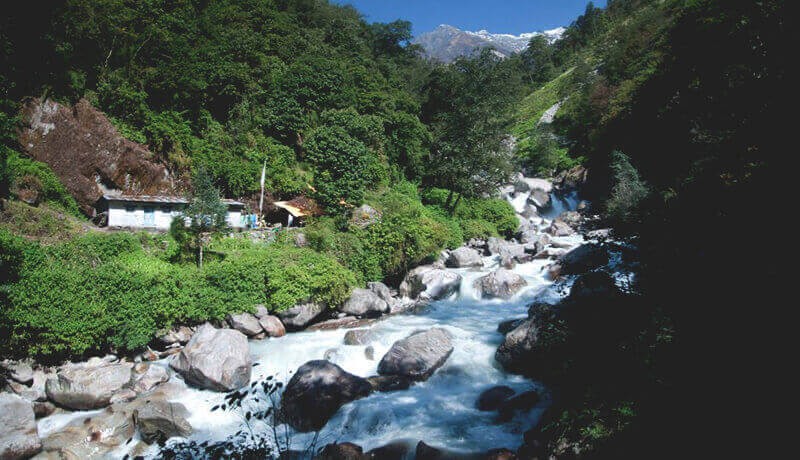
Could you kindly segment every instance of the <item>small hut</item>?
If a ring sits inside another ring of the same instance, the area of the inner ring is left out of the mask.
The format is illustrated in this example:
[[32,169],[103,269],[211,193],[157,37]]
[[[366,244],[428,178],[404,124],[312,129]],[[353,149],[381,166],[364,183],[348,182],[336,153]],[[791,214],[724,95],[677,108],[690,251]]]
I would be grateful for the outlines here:
[[315,216],[321,215],[321,211],[315,201],[304,196],[300,196],[287,201],[282,201],[274,202],[273,206],[277,209],[268,216],[268,221],[283,224],[288,227],[304,225],[306,217]]

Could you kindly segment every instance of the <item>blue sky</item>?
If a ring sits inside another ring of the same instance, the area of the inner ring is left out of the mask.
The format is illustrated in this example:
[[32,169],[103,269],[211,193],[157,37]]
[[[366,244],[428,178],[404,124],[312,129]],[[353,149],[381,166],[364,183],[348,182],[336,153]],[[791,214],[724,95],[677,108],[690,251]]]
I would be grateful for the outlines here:
[[[332,0],[336,3],[353,5],[363,14],[368,22],[390,22],[397,19],[404,19],[412,22],[414,35],[430,31],[440,24],[449,24],[465,30],[476,30],[485,29],[494,33],[506,33],[517,34],[566,26],[584,11],[588,0]],[[600,7],[605,6],[606,0],[598,0],[593,3]]]

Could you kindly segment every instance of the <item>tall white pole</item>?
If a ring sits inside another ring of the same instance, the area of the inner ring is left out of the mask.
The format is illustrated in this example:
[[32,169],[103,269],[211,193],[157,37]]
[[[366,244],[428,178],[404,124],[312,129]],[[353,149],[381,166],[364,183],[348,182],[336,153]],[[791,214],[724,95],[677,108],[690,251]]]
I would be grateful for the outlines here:
[[264,186],[265,184],[265,176],[266,160],[265,158],[264,163],[262,168],[261,179],[260,181],[261,191],[259,209],[259,215],[261,215],[263,211]]

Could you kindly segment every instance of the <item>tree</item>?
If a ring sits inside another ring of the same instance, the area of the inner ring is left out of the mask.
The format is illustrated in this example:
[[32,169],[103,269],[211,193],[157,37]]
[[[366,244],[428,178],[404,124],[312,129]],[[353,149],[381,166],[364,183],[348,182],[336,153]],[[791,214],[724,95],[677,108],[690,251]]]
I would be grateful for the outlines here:
[[[171,230],[177,241],[185,240],[195,252],[198,267],[202,269],[204,247],[207,246],[213,236],[225,231],[228,227],[226,221],[227,206],[222,202],[219,190],[214,186],[211,176],[202,168],[195,172],[192,182],[192,192],[189,197],[190,203],[182,215],[174,220]],[[184,231],[188,234],[188,238],[180,234]],[[188,218],[188,228],[184,223]]]
[[461,58],[449,66],[442,66],[434,70],[426,87],[428,97],[423,109],[423,119],[430,124],[433,137],[430,166],[426,180],[433,185],[449,189],[451,193],[446,204],[453,212],[463,195],[474,197],[492,193],[509,178],[512,167],[510,149],[507,134],[510,119],[509,114],[519,84],[518,75],[512,68],[512,64],[505,63],[490,51],[486,50],[474,59]]

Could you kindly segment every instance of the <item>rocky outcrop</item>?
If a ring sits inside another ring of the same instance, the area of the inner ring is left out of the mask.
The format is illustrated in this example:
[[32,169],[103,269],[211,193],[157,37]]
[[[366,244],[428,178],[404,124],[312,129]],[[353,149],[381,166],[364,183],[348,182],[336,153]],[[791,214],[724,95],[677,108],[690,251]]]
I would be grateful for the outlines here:
[[588,178],[589,170],[583,166],[580,165],[568,170],[563,171],[557,175],[554,181],[556,187],[563,191],[575,190],[580,188],[587,182]]
[[286,420],[292,427],[301,432],[316,431],[324,427],[327,422],[339,409],[343,405],[349,402],[369,395],[372,390],[370,383],[365,379],[346,372],[338,366],[326,360],[317,360],[307,362],[298,369],[288,383],[282,396],[282,404],[281,409]]
[[304,328],[321,315],[328,308],[324,304],[313,302],[308,302],[291,307],[286,310],[278,312],[277,315],[287,330],[299,330]]
[[227,318],[228,324],[234,329],[248,336],[254,336],[263,332],[263,329],[258,319],[253,315],[249,313],[241,313],[237,314],[229,314]]
[[483,261],[480,254],[477,250],[467,247],[461,247],[452,251],[451,251],[446,263],[448,267],[458,268],[471,267],[483,267]]
[[452,337],[450,333],[440,328],[433,328],[425,331],[417,331],[406,338],[395,342],[381,360],[378,367],[378,373],[382,375],[396,375],[419,381],[426,380],[440,367],[444,364],[453,351]]
[[192,338],[180,352],[172,358],[170,365],[174,370],[181,374],[186,382],[197,387],[217,391],[229,391],[237,389],[248,384],[250,379],[252,365],[247,338],[240,332],[229,329],[216,329],[209,324],[205,324],[199,328]]
[[365,203],[352,211],[351,222],[356,226],[360,228],[364,228],[377,222],[380,220],[382,216],[380,212]]
[[49,399],[62,407],[75,410],[88,410],[101,408],[109,405],[112,397],[130,383],[132,376],[132,364],[127,363],[93,366],[88,364],[76,365],[70,365],[58,372],[57,376],[47,380],[45,389]]
[[23,128],[20,134],[20,144],[28,155],[34,159],[48,164],[78,203],[82,211],[92,217],[95,205],[104,193],[115,191],[133,195],[152,195],[181,193],[182,184],[173,178],[165,166],[157,161],[156,156],[143,145],[125,139],[111,123],[105,115],[84,99],[70,107],[50,100],[28,99],[22,107]]
[[462,280],[461,275],[444,269],[440,266],[432,265],[428,265],[415,268],[408,273],[400,286],[399,291],[402,296],[414,299],[424,296],[429,299],[437,300],[445,298],[458,291]]
[[[58,458],[75,459],[106,458],[111,456],[111,452],[124,446],[131,457],[144,455],[148,442],[157,442],[172,436],[186,436],[192,433],[192,428],[186,419],[188,412],[181,404],[168,402],[168,398],[174,397],[174,392],[165,392],[157,391],[155,394],[110,406],[98,413],[74,419],[55,432],[42,439],[43,458]],[[137,430],[142,441],[138,441],[135,437]]]
[[348,315],[363,317],[375,317],[389,312],[389,304],[377,294],[370,289],[356,288],[352,292],[350,297],[343,305],[339,307],[339,311]]
[[373,457],[364,454],[361,447],[355,444],[347,442],[342,443],[334,443],[326,445],[315,458],[315,460],[365,460]]
[[474,287],[481,293],[481,297],[486,298],[496,298],[509,299],[528,283],[519,275],[509,270],[500,268],[483,277],[478,278],[474,283]]
[[9,460],[26,459],[38,453],[41,449],[42,445],[39,437],[32,403],[16,395],[5,393],[0,393],[0,459]]

